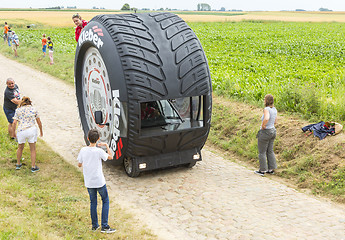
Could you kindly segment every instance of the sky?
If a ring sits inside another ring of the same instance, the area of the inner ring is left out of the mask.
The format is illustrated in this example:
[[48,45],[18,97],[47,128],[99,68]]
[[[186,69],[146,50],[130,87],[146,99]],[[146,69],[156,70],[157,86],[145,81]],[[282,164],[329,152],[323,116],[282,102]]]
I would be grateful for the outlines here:
[[165,8],[185,10],[196,10],[198,3],[206,3],[210,5],[212,9],[218,10],[223,7],[227,10],[231,10],[233,9],[247,11],[272,11],[291,10],[302,9],[312,11],[316,11],[322,8],[327,8],[334,11],[345,11],[345,0],[236,0],[238,1],[230,0],[145,0],[147,1],[139,0],[125,0],[127,1],[119,0],[73,0],[56,0],[52,1],[42,0],[22,0],[10,1],[0,0],[0,8],[42,8],[60,6],[77,6],[77,8],[93,8],[93,7],[119,10],[126,2],[132,7],[140,9],[144,8],[155,9]]

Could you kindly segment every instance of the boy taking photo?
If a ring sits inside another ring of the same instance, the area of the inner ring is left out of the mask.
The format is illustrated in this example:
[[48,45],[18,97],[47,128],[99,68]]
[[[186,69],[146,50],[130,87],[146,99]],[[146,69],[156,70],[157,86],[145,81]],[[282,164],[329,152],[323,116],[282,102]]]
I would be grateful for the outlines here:
[[[102,169],[102,160],[104,161],[113,159],[111,152],[107,143],[96,143],[100,138],[98,130],[92,129],[88,133],[88,138],[90,145],[81,149],[77,158],[79,167],[83,167],[83,172],[85,185],[88,191],[90,198],[90,211],[92,223],[92,230],[95,231],[99,228],[97,213],[97,192],[99,193],[102,199],[102,209],[101,228],[101,232],[106,233],[112,233],[117,230],[111,228],[108,224],[109,204],[109,199],[105,180]],[[107,149],[107,153],[102,149],[96,146],[105,146]]]

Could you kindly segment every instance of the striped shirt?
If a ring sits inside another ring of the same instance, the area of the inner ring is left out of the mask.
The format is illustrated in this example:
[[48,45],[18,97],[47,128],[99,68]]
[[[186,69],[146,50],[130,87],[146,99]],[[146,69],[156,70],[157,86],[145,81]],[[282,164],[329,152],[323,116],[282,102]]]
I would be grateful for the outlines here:
[[12,43],[18,45],[19,45],[19,39],[16,33],[13,33],[12,38]]

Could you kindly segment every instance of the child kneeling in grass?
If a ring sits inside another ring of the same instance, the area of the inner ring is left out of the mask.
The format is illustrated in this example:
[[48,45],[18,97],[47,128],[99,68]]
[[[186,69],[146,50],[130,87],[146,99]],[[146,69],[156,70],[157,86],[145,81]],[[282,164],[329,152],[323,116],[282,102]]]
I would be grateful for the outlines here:
[[[95,231],[99,228],[97,213],[97,192],[99,193],[102,199],[102,209],[101,228],[101,232],[106,233],[112,233],[117,230],[111,228],[108,224],[109,204],[109,199],[105,180],[102,169],[102,160],[104,161],[113,159],[111,152],[107,143],[96,143],[100,138],[99,132],[95,129],[91,129],[88,133],[88,138],[90,145],[81,149],[77,158],[79,167],[83,167],[83,172],[85,185],[87,188],[90,198],[90,211],[92,223],[92,230]],[[105,146],[107,149],[107,153],[102,149],[96,146]]]

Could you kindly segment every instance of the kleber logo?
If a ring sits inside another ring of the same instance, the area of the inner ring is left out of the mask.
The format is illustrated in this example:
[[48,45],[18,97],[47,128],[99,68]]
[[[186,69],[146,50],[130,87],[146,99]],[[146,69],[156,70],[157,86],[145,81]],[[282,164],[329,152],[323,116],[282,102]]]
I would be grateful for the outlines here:
[[97,33],[98,36],[104,36],[101,28],[98,28],[98,26],[95,26],[91,28],[93,29],[95,33]]
[[112,138],[111,142],[110,147],[115,154],[117,159],[122,156],[122,154],[121,150],[123,147],[122,139],[120,137],[120,132],[119,127],[120,123],[121,103],[119,99],[119,90],[113,90],[112,93],[113,100],[112,103],[113,110],[112,129]]
[[92,78],[92,82],[99,85],[100,83],[100,81],[97,77],[96,79]]
[[79,47],[80,46],[86,41],[94,42],[92,43],[99,49],[103,46],[103,42],[101,38],[99,37],[104,36],[102,29],[97,26],[93,26],[92,28],[87,31],[82,31],[81,35],[80,35],[78,43],[79,43]]

